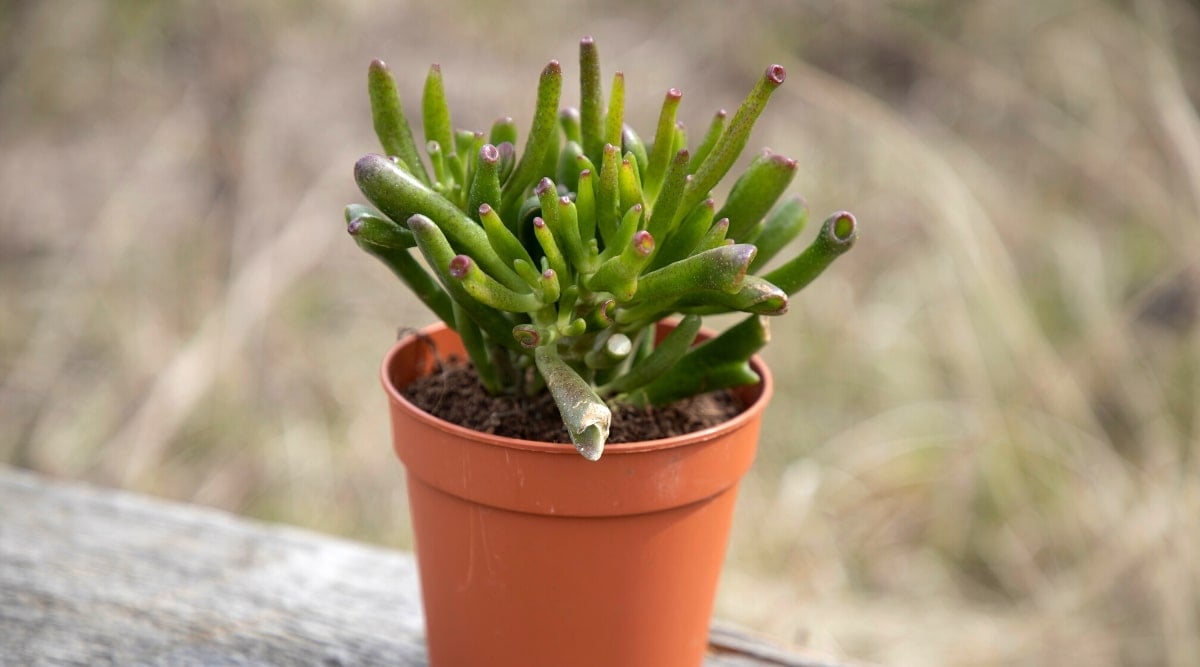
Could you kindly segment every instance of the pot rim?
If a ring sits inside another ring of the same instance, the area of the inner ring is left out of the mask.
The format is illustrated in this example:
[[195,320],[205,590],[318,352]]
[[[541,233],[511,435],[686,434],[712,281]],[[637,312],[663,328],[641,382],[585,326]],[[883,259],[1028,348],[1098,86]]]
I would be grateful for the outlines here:
[[[408,333],[397,340],[385,355],[380,370],[381,382],[392,403],[401,406],[419,420],[433,427],[458,437],[481,443],[513,449],[563,455],[578,456],[577,450],[568,443],[536,441],[497,435],[474,430],[446,421],[427,412],[406,399],[392,381],[390,370],[396,357],[402,349],[422,336],[430,336],[437,331],[448,328],[442,321]],[[711,440],[726,433],[740,429],[765,410],[773,394],[773,377],[767,365],[757,353],[750,360],[751,365],[760,378],[759,384],[732,389],[745,399],[750,396],[744,409],[733,417],[712,427],[677,436],[659,439],[605,445],[604,457],[689,446]],[[701,336],[710,337],[716,335],[711,329],[701,329]]]

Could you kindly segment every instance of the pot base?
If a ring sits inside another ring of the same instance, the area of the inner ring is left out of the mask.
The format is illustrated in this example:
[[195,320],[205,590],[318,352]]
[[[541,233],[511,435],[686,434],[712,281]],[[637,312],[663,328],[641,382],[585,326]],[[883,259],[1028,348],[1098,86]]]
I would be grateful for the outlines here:
[[408,479],[426,616],[431,665],[491,665],[497,667],[569,665],[577,667],[694,667],[703,661],[717,578],[722,564],[737,487],[732,487],[709,499],[670,510],[615,519],[599,517],[549,517],[482,506],[447,494],[410,475]]

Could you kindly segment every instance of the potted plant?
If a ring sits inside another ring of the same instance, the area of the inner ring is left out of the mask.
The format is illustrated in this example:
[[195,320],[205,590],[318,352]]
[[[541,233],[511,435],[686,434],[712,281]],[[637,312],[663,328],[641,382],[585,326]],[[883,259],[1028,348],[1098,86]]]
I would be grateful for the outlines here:
[[[742,153],[755,121],[786,74],[778,64],[769,67],[731,117],[719,111],[693,149],[676,115],[682,93],[668,90],[650,142],[624,123],[624,77],[617,72],[604,104],[597,47],[588,37],[580,43],[581,105],[559,111],[562,69],[552,60],[541,73],[532,125],[521,151],[513,120],[502,117],[485,133],[453,129],[439,66],[430,69],[423,94],[424,159],[403,112],[395,82],[382,61],[371,62],[368,79],[374,126],[386,155],[367,155],[355,164],[355,180],[371,204],[346,207],[348,230],[360,247],[384,262],[443,323],[402,337],[385,359],[381,376],[390,399],[395,449],[406,470],[432,665],[696,665],[701,662],[738,482],[753,460],[762,411],[771,393],[770,374],[755,354],[768,340],[767,318],[785,313],[789,297],[809,283],[856,240],[856,219],[846,211],[831,215],[807,249],[767,270],[767,264],[801,232],[809,212],[798,196],[775,206],[795,174],[796,162],[766,150],[752,161],[719,208],[710,194]],[[671,406],[716,392],[726,400],[675,408],[688,422],[699,412],[728,411],[694,432],[613,443],[624,422],[671,414]],[[744,311],[746,317],[717,336],[700,329],[703,315]],[[539,406],[552,405],[556,426],[544,440],[526,438]]]

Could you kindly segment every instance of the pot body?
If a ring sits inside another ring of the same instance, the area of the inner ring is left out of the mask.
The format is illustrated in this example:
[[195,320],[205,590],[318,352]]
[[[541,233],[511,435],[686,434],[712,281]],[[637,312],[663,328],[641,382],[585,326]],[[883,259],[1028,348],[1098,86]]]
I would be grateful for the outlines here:
[[400,395],[402,387],[433,370],[437,355],[464,354],[458,336],[441,324],[400,340],[385,358],[381,376],[390,400],[394,448],[405,467],[431,666],[695,667],[702,664],[718,578],[724,558],[738,483],[754,459],[763,409],[772,390],[769,372],[757,357],[753,363],[763,382],[741,391],[746,410],[717,427],[674,438],[608,446],[599,462],[584,461],[571,445],[523,441],[471,431],[424,413]]

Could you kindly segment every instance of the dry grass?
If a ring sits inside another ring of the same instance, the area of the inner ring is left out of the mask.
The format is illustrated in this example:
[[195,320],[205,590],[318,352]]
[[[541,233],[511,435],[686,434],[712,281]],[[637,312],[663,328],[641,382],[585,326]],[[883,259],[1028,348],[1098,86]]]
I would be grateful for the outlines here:
[[683,88],[685,121],[700,128],[715,107],[734,105],[763,64],[782,61],[790,75],[752,141],[802,159],[797,186],[817,214],[850,207],[865,227],[859,248],[798,300],[767,355],[781,379],[758,464],[745,486],[719,613],[779,638],[886,664],[1200,664],[1200,330],[1200,117],[1200,14],[1185,2],[758,2],[671,10],[664,2],[599,12],[576,0],[516,11],[460,0],[429,9],[393,5],[379,16],[359,3],[270,4],[14,2],[0,17],[0,460],[396,545],[408,539],[402,487],[389,448],[374,366],[396,327],[430,319],[392,280],[341,236],[340,206],[356,199],[349,166],[373,146],[362,83],[368,58],[385,57],[414,101],[427,62],[442,62],[459,125],[482,128],[501,110],[527,124],[537,69],[556,56],[572,71],[577,36],[596,34],[608,68],[627,71],[634,123],[647,128],[664,89]]

